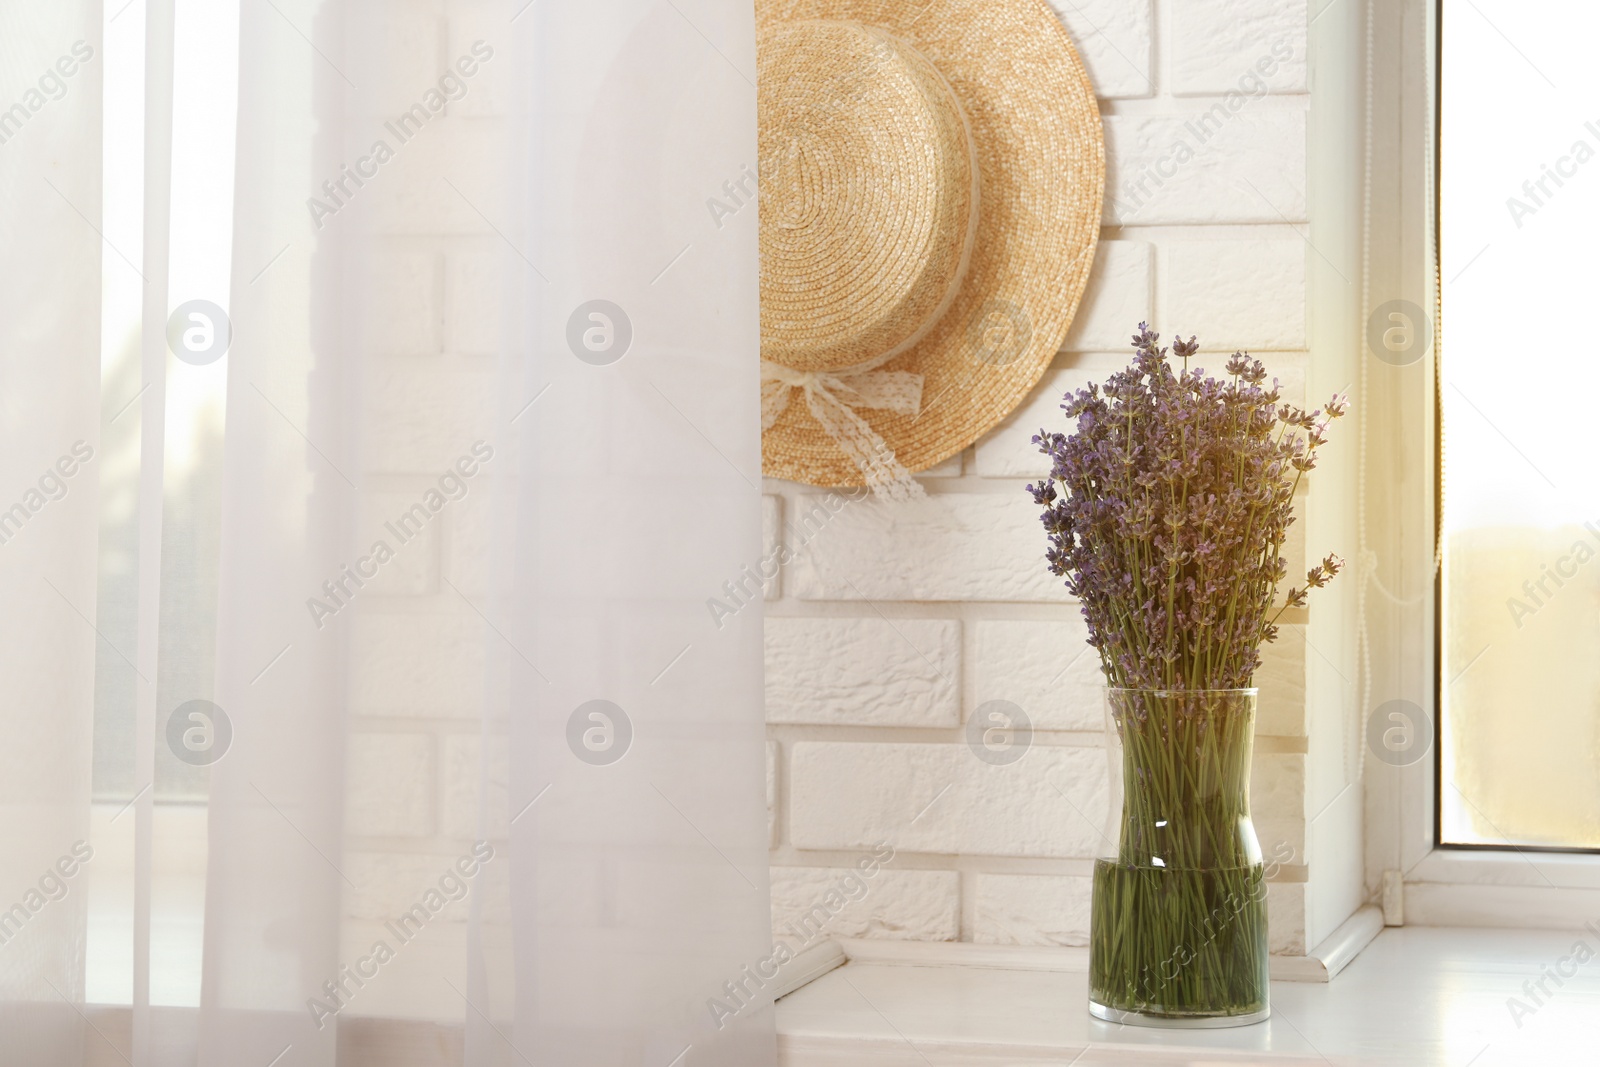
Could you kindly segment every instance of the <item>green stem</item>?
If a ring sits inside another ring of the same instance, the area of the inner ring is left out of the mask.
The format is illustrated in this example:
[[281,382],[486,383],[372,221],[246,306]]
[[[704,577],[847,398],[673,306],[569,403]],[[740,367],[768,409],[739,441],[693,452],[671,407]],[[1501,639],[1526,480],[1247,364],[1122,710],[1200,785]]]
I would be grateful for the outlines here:
[[1116,858],[1096,861],[1091,924],[1091,991],[1095,1001],[1118,1009],[1168,1015],[1231,1015],[1257,1012],[1266,1005],[1266,947],[1262,865],[1248,818],[1248,776],[1253,724],[1253,693],[1113,693],[1113,717],[1121,741],[1125,791],[1122,827]]

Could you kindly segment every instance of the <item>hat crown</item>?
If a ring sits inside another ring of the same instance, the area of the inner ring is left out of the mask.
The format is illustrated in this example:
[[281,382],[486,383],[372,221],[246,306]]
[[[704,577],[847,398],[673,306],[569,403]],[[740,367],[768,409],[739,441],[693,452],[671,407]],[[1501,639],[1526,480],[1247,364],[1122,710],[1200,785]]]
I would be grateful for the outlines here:
[[976,229],[978,198],[976,163],[964,115],[954,94],[932,63],[908,43],[874,27],[852,22],[809,20],[771,25],[759,38],[761,315],[762,359],[802,371],[834,371],[881,362],[918,343],[951,305],[967,266]]

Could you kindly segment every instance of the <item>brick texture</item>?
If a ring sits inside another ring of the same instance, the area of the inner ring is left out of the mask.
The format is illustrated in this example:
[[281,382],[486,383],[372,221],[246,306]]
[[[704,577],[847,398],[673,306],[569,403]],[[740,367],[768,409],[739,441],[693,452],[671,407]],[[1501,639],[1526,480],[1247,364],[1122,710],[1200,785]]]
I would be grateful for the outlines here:
[[351,835],[387,837],[430,837],[434,831],[433,793],[435,777],[434,738],[425,734],[385,734],[353,733],[348,740],[345,827]]
[[1151,5],[1149,0],[1051,0],[1051,4],[1064,23],[1101,97],[1107,99],[1148,96],[1154,87],[1151,24]]
[[1074,615],[1060,620],[1046,621],[993,620],[978,623],[975,661],[976,701],[1008,700],[1024,709],[1035,730],[1099,731],[1103,729],[1103,677],[1097,652],[1085,643],[1088,631],[1080,615]]
[[1183,0],[1172,5],[1171,26],[1174,41],[1205,41],[1205,47],[1174,48],[1170,54],[1172,92],[1176,95],[1222,95],[1227,93],[1300,92],[1307,87],[1307,7],[1304,0]]
[[1060,602],[1066,599],[1065,589],[1040,566],[1045,538],[1037,521],[1037,507],[1019,488],[1014,495],[947,494],[889,509],[868,502],[847,507],[820,531],[790,571],[796,596],[809,600],[1012,601]]
[[1068,335],[1066,345],[1068,351],[1126,350],[1137,323],[1153,318],[1153,284],[1152,247],[1148,242],[1129,240],[1104,240],[1098,245],[1090,279]]
[[870,878],[851,868],[812,868],[774,867],[771,876],[774,937],[802,941],[820,926],[822,936],[855,938],[870,937],[902,940],[947,941],[959,939],[959,875],[953,871],[896,870],[888,867],[877,869]]
[[1019,761],[1002,767],[980,761],[965,745],[811,742],[794,744],[791,759],[791,838],[796,847],[818,849],[863,849],[885,840],[901,851],[999,856],[1092,857],[1105,817],[1106,770],[1103,750],[1033,746]]
[[1091,892],[1091,878],[1087,876],[1051,876],[982,874],[977,878],[975,942],[1002,945],[1084,946],[1089,942]]
[[1306,344],[1305,297],[1306,257],[1311,254],[1303,238],[1291,233],[1285,236],[1246,240],[1174,241],[1166,250],[1167,291],[1162,312],[1173,330],[1198,335],[1212,353],[1238,349],[1303,349]]
[[1290,100],[1238,98],[1233,106],[1220,100],[1198,100],[1169,114],[1132,116],[1111,115],[1105,119],[1108,155],[1105,222],[1116,225],[1301,222],[1305,217],[1305,162],[1306,112]]
[[[1017,703],[1038,730],[1098,734],[1102,680],[1075,604],[1042,565],[1044,538],[1023,485],[1045,471],[1029,439],[1042,426],[1065,429],[1059,398],[1123,365],[1135,324],[1199,334],[1207,352],[1260,349],[1290,402],[1303,403],[1307,367],[1306,262],[1306,7],[1303,0],[1051,0],[1103,100],[1109,164],[1104,235],[1064,352],[1017,410],[969,450],[928,471],[931,499],[893,512],[864,503],[818,513],[822,491],[769,481],[763,505],[763,556],[787,543],[799,556],[766,584],[767,810],[773,848],[773,917],[780,928],[830,892],[849,854],[889,841],[915,866],[889,865],[827,921],[829,935],[1079,946],[1087,939],[1089,878],[1060,870],[1095,855],[1107,808],[1105,756],[1093,737],[1037,740],[1015,764],[986,764],[965,743],[964,724],[986,700]],[[354,736],[348,758],[347,821],[358,840],[344,861],[356,885],[394,888],[387,898],[353,891],[346,911],[369,922],[397,914],[459,853],[455,842],[507,832],[504,759],[488,767],[489,796],[480,793],[482,743],[468,715],[484,675],[484,626],[442,581],[481,603],[497,580],[486,568],[489,490],[476,484],[388,564],[347,618],[355,714],[371,726]],[[489,404],[502,310],[495,278],[508,252],[477,210],[502,201],[501,175],[442,173],[496,136],[514,71],[490,61],[422,136],[451,145],[450,152],[404,148],[362,194],[364,207],[391,236],[373,270],[364,341],[369,352],[361,475],[382,478],[360,522],[380,521],[493,427],[472,422]],[[362,104],[382,116],[411,104],[458,54],[506,32],[492,5],[402,0],[381,51],[404,58],[394,79],[372,84]],[[1258,752],[1251,779],[1262,849],[1304,848],[1306,758],[1277,745]],[[1297,618],[1265,652],[1258,734],[1291,740],[1305,737],[1306,627]],[[1273,952],[1304,952],[1305,886],[1285,882],[1270,889]],[[1290,547],[1290,574],[1304,570],[1301,526]],[[439,221],[436,233],[413,232],[417,217]]]
[[765,627],[766,705],[768,722],[908,726],[951,726],[959,721],[960,625],[954,621],[871,617],[852,619],[770,618]]
[[474,695],[482,684],[484,668],[484,624],[476,616],[421,614],[394,615],[373,613],[356,618],[351,657],[353,707],[363,714],[444,717],[475,714]]

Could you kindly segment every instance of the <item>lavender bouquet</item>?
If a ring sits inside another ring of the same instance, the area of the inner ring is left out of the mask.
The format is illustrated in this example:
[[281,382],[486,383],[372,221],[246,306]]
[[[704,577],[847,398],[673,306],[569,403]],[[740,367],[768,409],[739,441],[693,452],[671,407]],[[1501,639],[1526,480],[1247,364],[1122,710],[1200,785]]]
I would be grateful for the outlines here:
[[1044,508],[1048,566],[1078,599],[1107,680],[1115,802],[1122,799],[1095,872],[1091,938],[1091,1011],[1116,1021],[1254,1021],[1267,1013],[1265,888],[1260,849],[1249,817],[1248,785],[1259,647],[1278,635],[1277,619],[1338,573],[1343,562],[1330,554],[1279,602],[1276,592],[1288,569],[1282,557],[1300,479],[1313,468],[1328,425],[1346,410],[1343,397],[1311,412],[1284,403],[1261,363],[1240,352],[1227,361],[1225,381],[1188,366],[1199,344],[1175,338],[1170,353],[1184,365],[1177,371],[1147,325],[1141,322],[1131,367],[1068,397],[1061,408],[1078,423],[1072,434],[1043,431],[1033,440],[1052,461],[1051,479],[1027,488]]

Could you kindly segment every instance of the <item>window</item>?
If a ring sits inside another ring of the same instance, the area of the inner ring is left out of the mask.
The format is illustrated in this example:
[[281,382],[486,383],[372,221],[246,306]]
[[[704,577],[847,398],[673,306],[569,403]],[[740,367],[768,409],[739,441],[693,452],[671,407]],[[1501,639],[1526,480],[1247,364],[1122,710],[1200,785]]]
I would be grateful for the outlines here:
[[[144,263],[145,3],[135,0],[127,6],[109,5],[104,14],[103,160],[102,375],[106,419],[102,432],[100,561],[94,762],[96,890],[90,906],[86,992],[90,1002],[126,1004],[134,1000],[134,819],[125,815],[137,793],[136,750],[140,497],[142,432],[137,403],[144,395],[141,335],[145,282],[137,265]],[[194,697],[211,697],[219,557],[219,513],[225,378],[173,358],[167,369],[162,480],[161,669],[157,676],[157,707],[172,708]],[[172,168],[168,293],[195,294],[225,309],[229,305],[239,6],[212,0],[177,0],[174,9],[172,156],[183,164]],[[207,770],[178,760],[166,743],[154,745],[154,820],[151,883],[151,1004],[167,1007],[199,1004],[207,848]]]
[[1442,0],[1440,183],[1442,483],[1442,569],[1440,585],[1438,841],[1445,846],[1600,849],[1600,467],[1594,446],[1600,361],[1592,354],[1590,316],[1600,279],[1593,239],[1600,229],[1600,76],[1584,52],[1600,30],[1600,10],[1581,4],[1528,4],[1512,0]]

